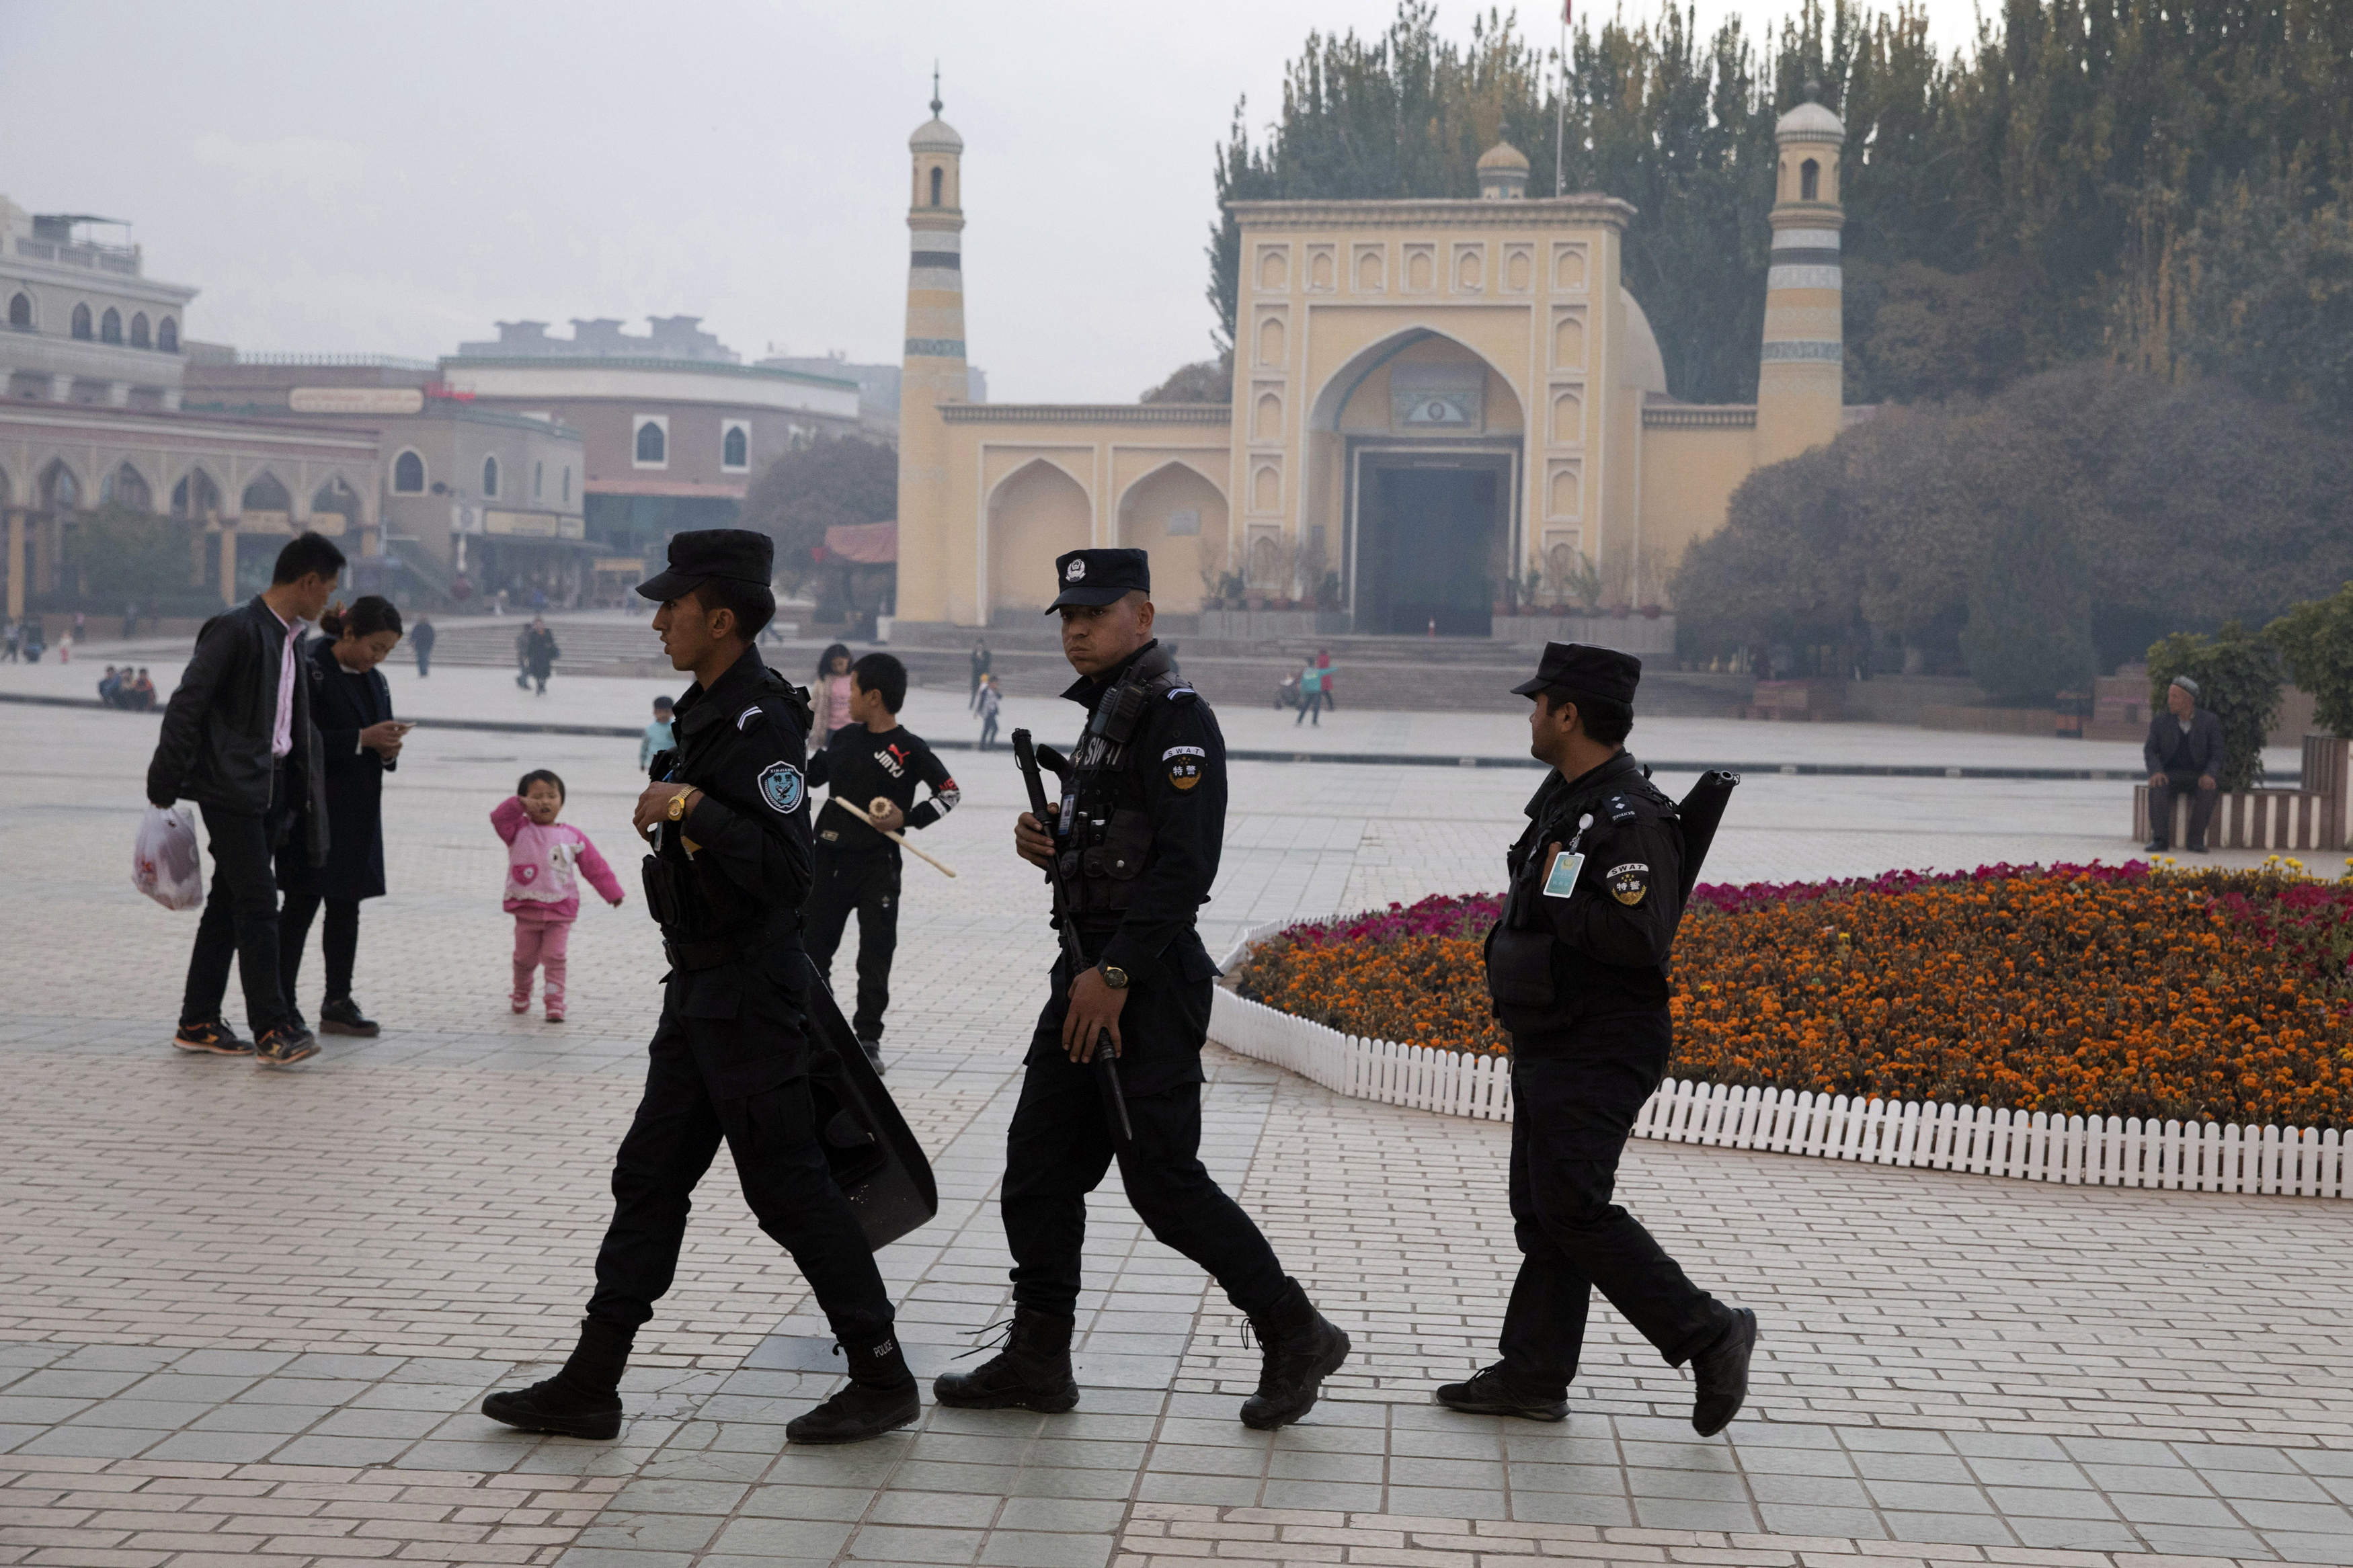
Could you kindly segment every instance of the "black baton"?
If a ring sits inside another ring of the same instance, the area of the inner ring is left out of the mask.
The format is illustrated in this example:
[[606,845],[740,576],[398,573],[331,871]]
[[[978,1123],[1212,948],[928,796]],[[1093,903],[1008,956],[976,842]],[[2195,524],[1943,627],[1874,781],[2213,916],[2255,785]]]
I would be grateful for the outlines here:
[[[1087,967],[1081,951],[1071,913],[1073,906],[1058,848],[1050,858],[1047,868],[1054,902],[1055,921],[1063,952],[1075,979]],[[1133,1131],[1109,1032],[1105,1029],[1098,1037],[1092,1059],[1101,1070],[1101,1082],[1118,1123],[1122,1142],[1133,1142]],[[1032,815],[1043,826],[1057,820],[1050,816],[1030,731],[1018,727],[1011,733],[1011,750],[1026,783]],[[1052,835],[1060,824],[1048,827]]]

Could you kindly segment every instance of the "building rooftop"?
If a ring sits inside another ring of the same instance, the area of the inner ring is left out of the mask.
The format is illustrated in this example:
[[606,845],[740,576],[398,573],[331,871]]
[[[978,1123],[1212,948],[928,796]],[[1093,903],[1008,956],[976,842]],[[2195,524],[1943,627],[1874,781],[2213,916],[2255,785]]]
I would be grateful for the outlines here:
[[714,335],[700,330],[700,316],[649,317],[649,333],[636,337],[624,331],[621,320],[609,318],[571,319],[571,338],[550,337],[546,321],[523,321],[496,322],[499,340],[460,342],[456,358],[641,359],[727,364],[740,364],[741,356],[724,346]]

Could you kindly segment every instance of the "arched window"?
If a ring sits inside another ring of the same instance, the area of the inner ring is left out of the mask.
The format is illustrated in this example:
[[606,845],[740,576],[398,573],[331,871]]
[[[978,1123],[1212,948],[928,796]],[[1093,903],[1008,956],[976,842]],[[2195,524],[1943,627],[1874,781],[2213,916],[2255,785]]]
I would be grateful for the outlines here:
[[142,513],[152,510],[152,490],[145,479],[127,461],[111,472],[105,482],[103,500],[115,505]]
[[162,318],[157,329],[156,346],[160,352],[177,353],[180,348],[178,329],[174,319],[165,315]]
[[18,291],[10,300],[8,310],[8,322],[11,327],[21,330],[30,330],[33,326],[33,307],[29,296]]
[[119,345],[123,340],[121,315],[117,309],[111,307],[105,310],[101,319],[100,332],[101,342]]
[[70,333],[74,339],[86,341],[93,337],[92,315],[87,304],[77,303],[72,312],[70,321]]
[[393,475],[393,489],[396,494],[422,494],[426,489],[426,468],[421,456],[414,450],[404,450],[396,458]]
[[534,460],[533,471],[533,498],[535,501],[543,496],[543,461]]
[[59,460],[55,460],[45,471],[39,483],[39,500],[43,509],[52,510],[75,509],[79,503],[79,484],[73,473]]
[[944,169],[936,166],[930,171],[930,205],[936,208],[942,206],[944,187]]
[[500,466],[496,456],[485,457],[482,467],[481,488],[483,496],[494,498],[499,494]]
[[1820,165],[1816,160],[1808,159],[1800,165],[1800,199],[1810,202],[1819,200]]
[[644,464],[661,464],[666,462],[666,439],[662,427],[656,422],[649,420],[639,425],[635,442],[635,461]]
[[129,335],[129,341],[132,346],[142,349],[150,348],[152,342],[149,320],[143,312],[137,312],[132,318]]
[[726,428],[723,445],[723,467],[741,469],[748,465],[748,434],[744,426],[737,425]]
[[291,516],[291,497],[286,486],[272,474],[265,471],[248,485],[242,494],[241,510],[246,512],[263,512]]
[[208,474],[198,468],[174,485],[172,500],[172,513],[176,517],[199,521],[209,520],[217,513],[220,504],[220,491]]

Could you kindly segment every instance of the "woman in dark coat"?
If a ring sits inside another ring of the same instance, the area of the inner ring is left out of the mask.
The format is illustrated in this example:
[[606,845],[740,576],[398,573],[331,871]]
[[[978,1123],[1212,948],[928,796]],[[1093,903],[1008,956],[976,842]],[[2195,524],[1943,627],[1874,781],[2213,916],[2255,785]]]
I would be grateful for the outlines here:
[[388,684],[376,668],[402,638],[402,623],[396,606],[381,596],[368,595],[343,610],[330,610],[319,622],[322,634],[303,655],[312,691],[311,714],[324,763],[330,849],[323,866],[312,869],[302,854],[280,853],[276,879],[286,896],[280,920],[280,972],[289,1006],[300,1015],[294,990],[310,927],[323,903],[326,983],[320,1017],[321,1033],[374,1037],[380,1026],[364,1016],[352,996],[360,901],[385,893],[380,804],[383,774],[395,768],[407,725],[394,721]]

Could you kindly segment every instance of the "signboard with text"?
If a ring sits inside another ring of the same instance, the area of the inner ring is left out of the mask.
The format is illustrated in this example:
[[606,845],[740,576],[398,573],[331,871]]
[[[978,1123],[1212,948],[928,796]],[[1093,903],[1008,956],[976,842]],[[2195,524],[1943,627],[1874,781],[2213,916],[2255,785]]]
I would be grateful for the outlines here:
[[396,416],[419,414],[423,406],[423,390],[416,387],[295,387],[289,392],[289,405],[291,412],[314,414]]

